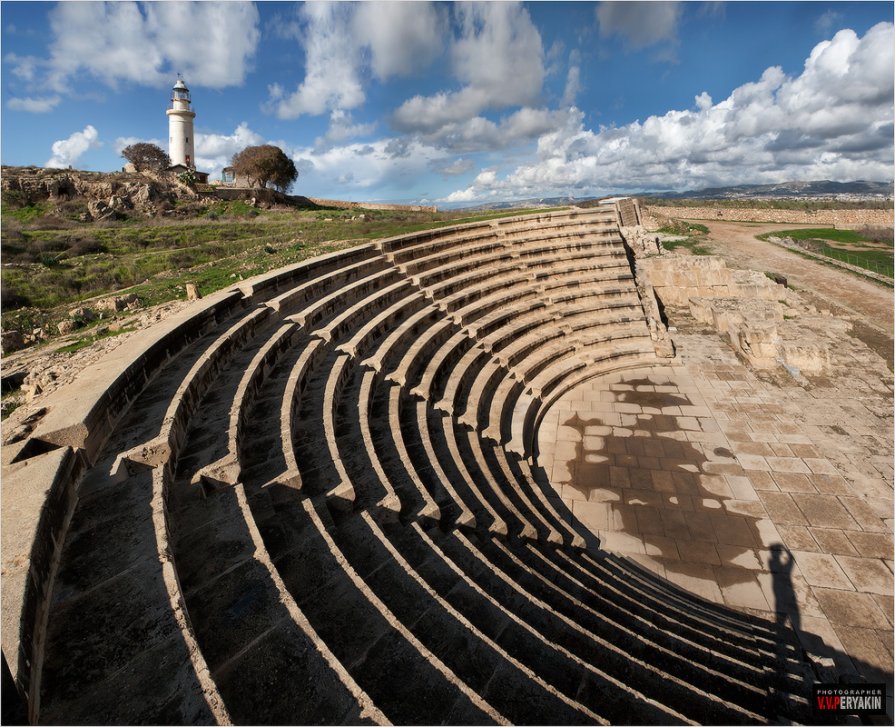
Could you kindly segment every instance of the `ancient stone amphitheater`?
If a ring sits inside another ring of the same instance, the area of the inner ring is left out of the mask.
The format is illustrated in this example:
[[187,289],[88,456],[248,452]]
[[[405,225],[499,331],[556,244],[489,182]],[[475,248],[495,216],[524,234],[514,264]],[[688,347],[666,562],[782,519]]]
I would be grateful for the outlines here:
[[388,239],[321,256],[229,288],[142,332],[60,392],[30,421],[27,435],[8,445],[4,475],[3,651],[34,723],[119,723],[720,724],[812,721],[807,699],[815,676],[792,630],[759,615],[710,602],[605,549],[558,495],[538,457],[538,428],[554,401],[586,380],[598,387],[618,372],[667,364],[670,345],[652,299],[638,290],[631,248],[621,234],[639,223],[637,206],[629,202],[450,227]]

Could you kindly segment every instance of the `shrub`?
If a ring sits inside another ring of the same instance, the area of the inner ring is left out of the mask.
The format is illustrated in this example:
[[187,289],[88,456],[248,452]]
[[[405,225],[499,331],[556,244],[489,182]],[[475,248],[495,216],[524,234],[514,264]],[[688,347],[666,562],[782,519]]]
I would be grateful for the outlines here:
[[192,170],[188,170],[177,175],[178,180],[182,183],[190,187],[195,187],[196,183],[196,176]]
[[91,254],[106,253],[109,249],[102,243],[93,239],[81,239],[74,242],[66,251],[68,256],[75,257]]

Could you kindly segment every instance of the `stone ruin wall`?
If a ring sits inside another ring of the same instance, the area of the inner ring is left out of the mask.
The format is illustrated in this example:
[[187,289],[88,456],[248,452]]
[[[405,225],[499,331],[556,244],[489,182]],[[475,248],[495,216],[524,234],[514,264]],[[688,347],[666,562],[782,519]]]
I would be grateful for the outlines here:
[[645,208],[652,215],[683,219],[728,221],[733,222],[759,222],[805,224],[841,227],[857,227],[865,225],[883,227],[891,227],[895,221],[893,210],[843,209],[819,210],[812,211],[798,210],[739,208],[655,206],[650,205]]
[[793,375],[804,373],[820,374],[830,366],[829,334],[834,329],[841,334],[850,324],[830,317],[828,312],[820,313],[803,303],[797,294],[755,271],[728,269],[723,259],[713,256],[690,257],[667,253],[643,227],[622,228],[625,239],[634,255],[637,286],[658,355],[674,356],[673,348],[659,308],[687,309],[696,321],[713,328],[726,339],[739,357],[757,369],[768,370],[783,366]]

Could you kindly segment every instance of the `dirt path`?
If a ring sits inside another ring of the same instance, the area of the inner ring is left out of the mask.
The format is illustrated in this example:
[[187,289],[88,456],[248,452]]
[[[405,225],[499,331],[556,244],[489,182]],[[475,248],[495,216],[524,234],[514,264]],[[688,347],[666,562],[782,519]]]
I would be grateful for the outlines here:
[[856,335],[889,362],[891,369],[893,356],[893,289],[862,279],[857,275],[801,257],[769,243],[755,239],[756,235],[771,231],[800,228],[805,225],[770,223],[721,222],[708,220],[703,222],[709,229],[707,239],[716,254],[720,255],[733,267],[754,269],[763,272],[775,272],[786,276],[790,284],[802,293],[809,293],[814,297],[819,308],[830,308],[833,312],[854,322]]

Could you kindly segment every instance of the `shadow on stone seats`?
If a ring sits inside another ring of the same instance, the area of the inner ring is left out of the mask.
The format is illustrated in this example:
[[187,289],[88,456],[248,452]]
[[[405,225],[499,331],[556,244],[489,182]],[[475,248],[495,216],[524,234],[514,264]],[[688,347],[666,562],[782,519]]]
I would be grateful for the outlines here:
[[[170,605],[166,574],[158,557],[157,535],[153,515],[153,468],[128,461],[128,477],[82,499],[74,515],[61,556],[61,563],[54,587],[42,674],[40,720],[45,723],[94,724],[116,721],[159,724],[202,723],[214,718],[202,694],[202,687],[192,667],[189,648]],[[137,702],[122,697],[131,691],[147,695]],[[179,684],[177,694],[170,692],[173,683]],[[110,498],[118,501],[115,508],[108,507]]]

